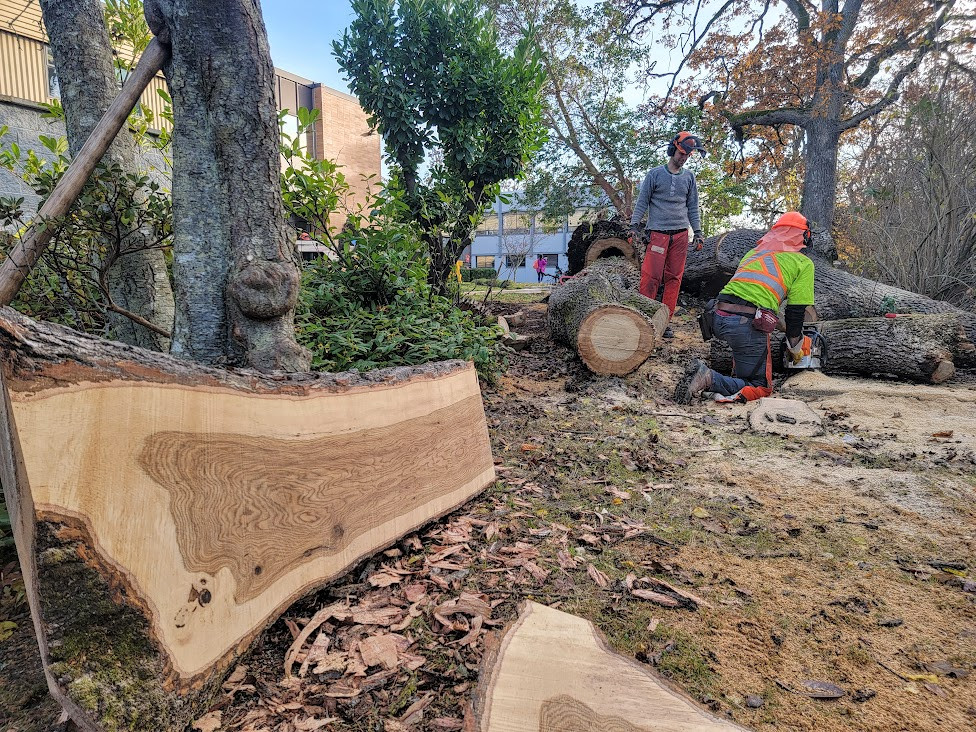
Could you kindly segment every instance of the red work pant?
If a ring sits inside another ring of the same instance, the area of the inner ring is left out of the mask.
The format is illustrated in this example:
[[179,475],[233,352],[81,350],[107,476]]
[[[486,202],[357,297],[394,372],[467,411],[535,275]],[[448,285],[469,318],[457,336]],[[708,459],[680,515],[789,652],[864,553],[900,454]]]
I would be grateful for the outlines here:
[[686,261],[688,245],[688,231],[684,230],[673,234],[651,231],[642,265],[639,289],[640,293],[652,299],[657,299],[658,291],[663,281],[664,288],[661,300],[673,315],[675,310]]

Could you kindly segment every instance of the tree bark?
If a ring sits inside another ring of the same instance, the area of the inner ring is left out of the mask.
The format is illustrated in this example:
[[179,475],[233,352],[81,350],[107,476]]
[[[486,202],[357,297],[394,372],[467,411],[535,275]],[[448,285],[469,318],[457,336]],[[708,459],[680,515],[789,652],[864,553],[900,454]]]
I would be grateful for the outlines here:
[[358,374],[292,374],[287,380],[253,371],[216,369],[31,320],[6,307],[0,311],[0,472],[49,689],[85,732],[181,732],[202,713],[233,665],[294,600],[343,574],[361,560],[432,519],[451,511],[494,481],[492,455],[476,373],[470,363],[451,361]]
[[625,375],[640,366],[652,353],[667,326],[669,313],[661,303],[645,297],[638,292],[639,273],[633,264],[621,258],[606,258],[599,260],[570,280],[553,290],[548,301],[548,323],[553,339],[576,349],[586,366],[595,373],[607,375]]
[[[71,155],[76,156],[120,90],[113,62],[112,47],[105,24],[101,0],[40,0],[43,16],[57,70]],[[131,312],[165,332],[173,329],[174,309],[173,294],[163,253],[159,248],[147,248],[146,237],[132,231],[104,243],[109,256],[116,259],[108,271],[108,294],[116,309],[108,308],[107,320],[113,339],[162,352],[169,348],[169,338],[118,313],[118,308]],[[139,167],[138,145],[126,130],[116,137],[103,161],[118,164],[125,173],[136,173]]]
[[[831,262],[812,251],[809,255],[815,264],[815,305],[819,319],[825,321],[880,316],[887,312],[931,314],[942,313],[953,314],[964,329],[967,343],[976,341],[976,314],[956,307],[951,304],[854,275],[832,266]],[[684,289],[705,298],[715,297],[732,276],[740,260],[756,243],[765,231],[744,229],[733,231],[718,237],[710,237],[702,251],[689,253],[682,285]],[[960,342],[954,347],[953,356],[957,366],[968,368],[976,367],[976,355]]]
[[814,117],[805,126],[805,174],[801,205],[801,212],[815,229],[830,231],[833,224],[836,195],[837,165],[837,152],[840,136],[840,127],[836,119],[828,119]]
[[[844,319],[821,322],[820,329],[827,342],[827,360],[822,370],[829,374],[851,374],[871,377],[886,376],[919,383],[943,383],[955,374],[954,354],[974,350],[974,344],[968,340],[955,313],[904,315],[893,318],[877,317]],[[732,364],[731,351],[723,341],[714,338],[710,343],[712,368],[730,374]],[[781,374],[789,371],[782,366],[782,332],[772,334],[773,369]]]
[[153,32],[172,46],[172,58],[164,69],[174,104],[173,152],[174,268],[177,308],[171,352],[182,357],[209,364],[242,364],[262,370],[307,371],[310,355],[295,342],[294,315],[300,280],[294,234],[286,224],[280,187],[280,142],[274,91],[274,73],[258,0],[146,0],[146,17]]

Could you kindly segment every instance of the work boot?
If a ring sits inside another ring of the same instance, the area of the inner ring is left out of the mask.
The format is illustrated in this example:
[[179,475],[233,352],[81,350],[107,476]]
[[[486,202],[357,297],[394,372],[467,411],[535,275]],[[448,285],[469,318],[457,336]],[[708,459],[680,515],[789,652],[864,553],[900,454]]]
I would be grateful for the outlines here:
[[703,392],[711,386],[712,378],[712,373],[710,368],[702,361],[696,359],[693,365],[697,364],[697,368],[692,375],[687,387],[686,403],[690,403],[694,399],[700,397]]
[[675,334],[671,326],[667,326],[662,336],[663,339],[673,339]]

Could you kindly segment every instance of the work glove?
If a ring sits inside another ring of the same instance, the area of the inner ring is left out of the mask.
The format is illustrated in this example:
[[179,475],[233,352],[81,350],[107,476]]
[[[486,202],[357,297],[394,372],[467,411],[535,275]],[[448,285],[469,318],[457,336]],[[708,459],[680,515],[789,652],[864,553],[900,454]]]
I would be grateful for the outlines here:
[[703,249],[704,241],[704,236],[700,233],[695,233],[693,239],[693,243],[696,251],[700,251]]
[[789,356],[791,365],[795,365],[801,362],[803,358],[811,354],[812,344],[812,339],[808,336],[802,336],[800,340],[794,345],[790,344],[789,338],[786,341],[786,350]]

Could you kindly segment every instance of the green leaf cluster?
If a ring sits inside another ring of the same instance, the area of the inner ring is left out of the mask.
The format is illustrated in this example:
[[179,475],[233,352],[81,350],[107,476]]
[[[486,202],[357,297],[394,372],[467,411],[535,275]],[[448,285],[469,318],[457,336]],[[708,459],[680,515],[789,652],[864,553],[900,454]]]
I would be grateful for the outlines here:
[[477,322],[469,313],[458,310],[450,299],[434,294],[426,282],[426,269],[421,242],[410,227],[385,217],[396,201],[386,201],[369,221],[351,217],[335,241],[331,256],[320,258],[305,268],[296,319],[298,340],[313,353],[312,369],[324,371],[370,370],[383,367],[410,365],[455,358],[473,361],[481,377],[492,382],[501,366],[497,347],[498,327]]
[[[510,55],[501,50],[493,17],[475,0],[353,0],[356,18],[333,49],[371,123],[383,136],[395,184],[402,190],[408,218],[416,224],[431,258],[429,279],[438,292],[445,292],[447,279],[459,253],[471,240],[473,232],[484,211],[498,193],[501,181],[518,178],[546,137],[542,123],[540,92],[545,78],[536,48],[526,35]],[[429,175],[423,178],[422,165],[429,164]]]

